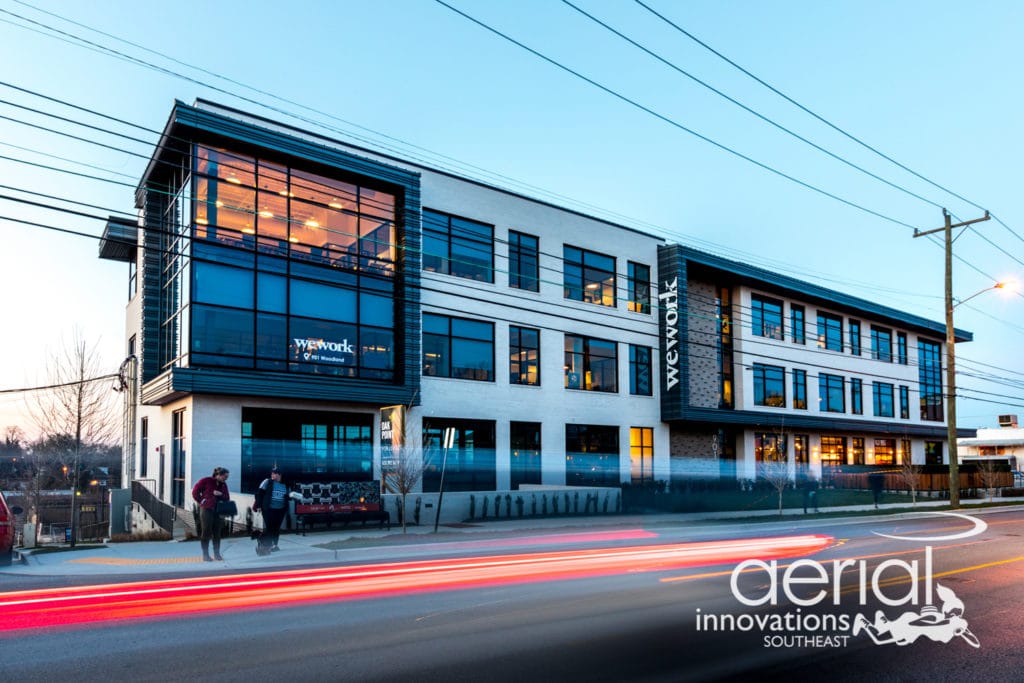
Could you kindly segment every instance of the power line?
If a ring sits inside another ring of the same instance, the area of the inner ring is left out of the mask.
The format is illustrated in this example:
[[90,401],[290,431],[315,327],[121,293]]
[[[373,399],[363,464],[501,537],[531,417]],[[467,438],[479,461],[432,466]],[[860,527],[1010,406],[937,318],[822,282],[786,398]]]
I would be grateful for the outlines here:
[[118,373],[113,373],[105,375],[68,382],[56,384],[15,389],[0,389],[0,394],[5,394],[26,393],[54,389],[117,378]]
[[554,66],[630,105],[721,150],[746,161],[764,170],[846,205],[887,221],[914,230],[912,225],[873,210],[792,176],[716,141],[614,90],[551,58],[487,24],[441,0],[433,0],[439,4],[471,22],[513,44]]

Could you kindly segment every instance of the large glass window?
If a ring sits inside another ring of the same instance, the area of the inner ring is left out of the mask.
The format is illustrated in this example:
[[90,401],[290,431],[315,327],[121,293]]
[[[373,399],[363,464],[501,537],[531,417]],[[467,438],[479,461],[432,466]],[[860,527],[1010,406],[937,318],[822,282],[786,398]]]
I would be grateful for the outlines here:
[[834,467],[846,464],[846,437],[822,435],[820,445],[821,462],[822,466],[829,466]]
[[423,209],[423,244],[422,269],[486,282],[493,282],[493,226],[431,210]]
[[628,267],[628,310],[640,313],[650,313],[650,266],[629,262]]
[[938,441],[924,441],[925,461],[926,464],[937,464],[941,465],[943,461],[942,450],[942,442]]
[[540,331],[536,329],[514,326],[509,326],[509,369],[510,383],[515,384],[540,385]]
[[[495,421],[439,418],[423,418],[423,453],[426,467],[423,476],[423,491],[436,492],[440,490],[442,466],[444,469],[444,491],[492,491],[496,489]],[[455,432],[454,446],[445,453],[442,449],[445,428],[453,428]]]
[[841,413],[845,412],[844,378],[841,376],[823,373],[819,375],[819,410],[825,412],[837,412]]
[[634,484],[653,481],[653,428],[645,427],[630,427],[630,446],[631,480]]
[[371,481],[373,477],[373,444],[372,437],[373,415],[369,414],[320,411],[288,410],[242,407],[240,493],[254,493],[273,465],[278,468],[287,482]]
[[909,387],[902,384],[899,389],[900,419],[910,419],[910,410]]
[[804,467],[808,466],[810,461],[809,435],[803,434],[797,434],[793,436],[794,448],[794,461],[798,467]]
[[617,347],[616,342],[566,334],[565,339],[565,388],[602,392],[617,392]]
[[162,368],[179,361],[178,355],[191,354],[180,363],[337,375],[391,381],[395,375],[395,311],[393,278],[395,266],[395,194],[220,149],[196,145],[192,176],[181,180],[182,191],[169,203],[168,220],[177,232],[164,238],[163,325],[160,349]]
[[817,314],[818,344],[819,348],[842,352],[843,348],[843,341],[842,318],[835,315],[819,311]]
[[790,308],[791,314],[791,328],[792,342],[800,344],[805,344],[806,339],[805,330],[805,310],[803,306],[791,304]]
[[943,421],[943,394],[941,348],[940,343],[919,338],[919,360],[920,419],[927,421]]
[[904,365],[908,364],[908,343],[907,334],[904,332],[897,332],[897,362]]
[[893,385],[889,383],[873,382],[873,393],[874,415],[878,417],[894,417],[894,398]]
[[754,433],[755,451],[755,457],[757,462],[785,462],[788,460],[787,453],[787,442],[785,434],[773,433],[758,433]]
[[423,317],[423,375],[485,381],[494,381],[494,330],[493,323],[425,313]]
[[754,401],[755,405],[762,406],[785,408],[785,372],[783,367],[766,365],[755,363],[753,367]]
[[892,362],[892,331],[888,329],[872,326],[871,328],[872,358],[886,362]]
[[792,371],[793,393],[793,409],[808,409],[807,398],[807,382],[806,371],[801,369],[795,369]]
[[895,439],[874,439],[874,463],[877,465],[892,465],[896,464],[896,443]]
[[563,253],[564,285],[564,294],[565,298],[608,306],[616,307],[616,291],[615,258],[610,256],[569,246],[564,246]]
[[619,486],[620,481],[619,468],[619,427],[613,426],[571,424],[566,426],[566,484],[572,486]]
[[514,231],[509,231],[509,287],[531,291],[539,291],[539,242],[537,237]]
[[541,431],[541,423],[533,422],[510,422],[510,458],[511,486],[513,490],[519,489],[521,484],[542,484]]
[[783,305],[781,301],[753,294],[751,298],[752,318],[752,333],[756,336],[766,337],[779,340],[783,340]]
[[652,396],[651,370],[651,348],[645,346],[629,345],[630,394],[635,395]]
[[850,378],[850,389],[851,411],[854,414],[863,414],[863,401],[862,380],[859,378]]

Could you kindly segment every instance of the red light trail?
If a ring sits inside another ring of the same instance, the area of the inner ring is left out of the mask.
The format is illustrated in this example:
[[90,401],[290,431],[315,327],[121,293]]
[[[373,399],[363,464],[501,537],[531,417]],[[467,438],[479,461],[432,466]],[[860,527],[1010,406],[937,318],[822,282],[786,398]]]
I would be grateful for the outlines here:
[[261,573],[0,593],[0,632],[130,619],[168,617],[215,611],[390,596],[413,593],[609,575],[620,573],[658,571],[736,562],[748,559],[779,559],[809,555],[831,545],[832,537],[817,535],[797,536],[516,554],[324,568]]

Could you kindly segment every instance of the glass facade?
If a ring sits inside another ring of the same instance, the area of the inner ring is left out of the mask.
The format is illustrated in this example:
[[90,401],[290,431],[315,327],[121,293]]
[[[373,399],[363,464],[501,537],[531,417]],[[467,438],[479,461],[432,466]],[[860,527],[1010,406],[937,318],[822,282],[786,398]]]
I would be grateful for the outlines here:
[[165,214],[166,231],[161,236],[161,333],[159,339],[160,366],[214,366],[331,375],[394,382],[395,376],[396,338],[394,280],[397,231],[394,192],[341,181],[299,169],[213,147],[195,145],[190,173],[176,176],[180,187]]
[[943,421],[943,396],[941,343],[920,339],[918,352],[920,404],[920,419],[927,421]]
[[[423,418],[423,455],[425,467],[422,483],[423,492],[436,492],[440,490],[442,468],[444,471],[444,491],[487,491],[496,489],[495,452],[495,421],[437,418]],[[445,453],[443,447],[444,430],[449,427],[455,430],[454,446]]]
[[541,423],[529,422],[510,422],[510,463],[511,487],[514,491],[519,488],[521,484],[542,484],[541,431]]

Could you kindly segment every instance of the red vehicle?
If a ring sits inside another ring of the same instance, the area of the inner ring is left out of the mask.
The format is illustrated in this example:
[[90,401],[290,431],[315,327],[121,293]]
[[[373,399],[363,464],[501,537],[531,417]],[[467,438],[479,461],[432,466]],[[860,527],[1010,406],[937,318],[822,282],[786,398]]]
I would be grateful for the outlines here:
[[20,513],[21,509],[17,507],[13,508],[8,507],[1,491],[0,494],[0,566],[7,566],[11,564],[13,559],[13,548],[15,536],[15,522],[14,515]]

